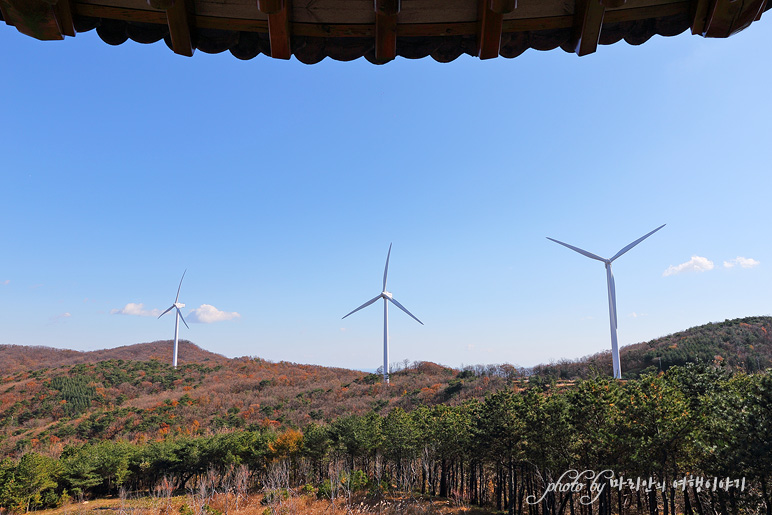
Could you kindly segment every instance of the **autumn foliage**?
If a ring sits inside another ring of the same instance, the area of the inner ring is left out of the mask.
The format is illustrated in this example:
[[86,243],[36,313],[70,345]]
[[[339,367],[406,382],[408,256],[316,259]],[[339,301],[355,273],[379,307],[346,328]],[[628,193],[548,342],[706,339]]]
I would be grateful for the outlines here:
[[[406,363],[391,373],[391,387],[383,384],[378,374],[248,358],[212,357],[174,369],[158,360],[110,360],[26,369],[1,378],[0,389],[0,508],[17,511],[36,509],[77,499],[134,493],[194,496],[199,510],[218,495],[236,502],[258,494],[271,514],[304,498],[352,507],[356,501],[372,506],[386,498],[441,498],[460,506],[486,506],[515,513],[537,510],[542,513],[735,513],[769,511],[772,504],[772,371],[747,370],[740,358],[725,351],[723,358],[651,371],[621,382],[598,376],[573,382],[507,365],[479,366],[456,370],[429,363]],[[552,492],[538,499],[566,470],[609,470],[629,478],[645,478],[665,485],[662,490],[605,489],[589,507],[574,492]],[[763,329],[769,320],[746,320],[719,325],[720,344],[727,351],[730,332],[757,353],[768,352]],[[744,491],[671,486],[681,478],[696,477],[746,479]],[[703,338],[703,329],[695,328],[688,338]]]

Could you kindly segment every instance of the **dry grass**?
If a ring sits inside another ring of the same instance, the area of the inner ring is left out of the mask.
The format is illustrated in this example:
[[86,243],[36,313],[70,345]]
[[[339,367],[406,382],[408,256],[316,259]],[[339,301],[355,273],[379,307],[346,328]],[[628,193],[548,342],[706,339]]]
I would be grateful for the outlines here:
[[219,494],[213,497],[205,507],[196,502],[193,496],[122,498],[108,498],[70,504],[54,509],[39,511],[37,515],[218,515],[381,515],[493,515],[492,511],[462,506],[447,499],[423,499],[419,497],[397,496],[387,496],[381,500],[360,496],[338,499],[334,502],[318,499],[314,496],[305,496],[293,495],[270,504],[263,504],[263,495],[254,495],[241,500],[237,509],[235,496]]

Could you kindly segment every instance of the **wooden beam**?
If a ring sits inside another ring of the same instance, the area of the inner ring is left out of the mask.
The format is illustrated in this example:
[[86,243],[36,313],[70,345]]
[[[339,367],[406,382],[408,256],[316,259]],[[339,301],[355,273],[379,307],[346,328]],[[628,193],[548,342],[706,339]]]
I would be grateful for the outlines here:
[[606,9],[620,8],[621,7],[625,5],[626,1],[627,0],[600,0],[601,5]]
[[401,9],[401,0],[374,0],[374,7],[376,16],[375,25],[375,53],[376,61],[383,64],[396,58],[397,17]]
[[195,26],[195,17],[190,7],[192,6],[192,0],[146,0],[148,5],[154,9],[161,10],[165,12],[166,23],[169,29],[169,34],[174,52],[180,55],[191,57],[194,53],[195,47],[193,43],[193,30]]
[[62,34],[68,36],[75,37],[76,33],[74,26],[74,22],[72,14],[72,10],[70,0],[59,0],[54,7],[54,11],[56,19]]
[[489,0],[489,9],[496,13],[504,15],[512,12],[516,9],[517,5],[517,0]]
[[392,60],[396,58],[397,16],[393,15],[376,14],[375,33],[375,53],[376,61],[380,63],[384,63]]
[[[96,18],[105,18],[147,23],[166,24],[166,17],[163,11],[135,9],[79,3],[75,2],[73,6],[75,15]],[[688,15],[692,7],[689,1],[684,0],[672,3],[606,11],[604,15],[604,23],[625,22],[670,16]],[[359,24],[343,23],[335,24],[290,22],[293,35],[317,37],[360,37],[371,38],[375,37],[373,24]],[[397,37],[434,37],[458,35],[476,35],[479,31],[479,23],[475,21],[463,22],[423,23],[408,24],[400,23],[397,28]],[[503,32],[512,32],[563,29],[574,27],[574,14],[532,18],[505,19],[503,23]],[[203,28],[264,33],[268,32],[268,20],[227,18],[195,14],[195,26]]]
[[177,54],[190,57],[193,55],[195,48],[193,44],[192,33],[194,20],[188,8],[189,0],[175,0],[173,4],[166,10],[167,24],[168,24],[173,51]]
[[574,16],[574,22],[572,38],[572,45],[577,55],[582,56],[594,53],[597,49],[604,17],[605,9],[599,0],[577,0]]
[[[503,26],[503,13],[496,12],[491,9],[491,0],[478,0],[478,36],[477,40],[478,56],[481,59],[489,59],[498,57],[500,48],[501,37]],[[505,5],[500,2],[496,5]]]
[[3,19],[7,25],[13,26],[11,22],[10,21],[10,15],[6,12],[6,8],[4,2],[0,1],[0,14],[2,14]]
[[171,8],[174,4],[174,0],[147,0],[147,4],[155,9],[161,10],[165,11]]
[[693,0],[692,5],[691,14],[692,18],[691,31],[693,35],[699,34],[702,35],[704,31],[710,0]]
[[64,38],[55,14],[52,4],[43,0],[0,0],[3,17],[7,24],[15,26],[19,32],[40,40],[60,40]]
[[257,0],[258,8],[263,13],[268,15],[268,28],[271,52],[271,57],[275,58],[288,60],[291,56],[290,11],[290,0]]
[[690,5],[688,1],[680,2],[657,6],[650,6],[608,11],[604,14],[604,23],[614,23],[641,20],[660,17],[681,16],[685,15],[689,13]]
[[768,0],[748,0],[744,1],[732,0],[710,0],[704,25],[699,33],[705,37],[726,38],[743,30],[762,15]]
[[167,20],[165,13],[155,10],[129,9],[118,7],[75,3],[73,7],[74,14],[80,16],[96,18],[105,18],[135,22],[150,23],[167,25]]

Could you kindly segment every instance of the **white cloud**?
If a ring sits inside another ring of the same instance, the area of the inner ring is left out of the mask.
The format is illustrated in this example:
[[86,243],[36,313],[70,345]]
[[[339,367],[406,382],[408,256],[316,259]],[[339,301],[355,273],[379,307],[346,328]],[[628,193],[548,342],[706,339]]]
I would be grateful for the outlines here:
[[218,310],[216,307],[206,304],[202,304],[200,307],[195,309],[186,315],[186,320],[195,323],[212,323],[237,319],[242,316],[236,312],[226,312]]
[[648,314],[644,313],[640,313],[632,312],[629,316],[629,317],[636,318],[648,316]]
[[130,315],[139,316],[156,316],[160,315],[161,311],[157,309],[148,310],[144,309],[144,303],[129,303],[121,309],[114,309],[109,312],[112,314]]
[[71,317],[71,313],[67,312],[50,317],[50,322],[54,323],[62,320]]
[[10,282],[10,280],[4,280],[6,281],[0,282],[0,284],[4,285],[8,285]]
[[738,257],[729,261],[724,261],[723,265],[726,268],[731,268],[737,265],[743,268],[752,268],[759,265],[761,263],[754,259],[750,258],[746,258],[738,256]]
[[663,272],[663,276],[668,276],[678,274],[684,272],[703,272],[711,270],[714,268],[714,263],[706,258],[698,256],[693,256],[690,260],[684,263],[675,266],[671,265]]

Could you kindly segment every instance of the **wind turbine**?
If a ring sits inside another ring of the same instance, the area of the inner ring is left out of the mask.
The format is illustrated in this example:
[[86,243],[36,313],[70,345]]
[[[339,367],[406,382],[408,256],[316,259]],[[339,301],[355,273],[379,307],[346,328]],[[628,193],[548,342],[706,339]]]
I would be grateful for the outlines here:
[[386,291],[387,277],[390,253],[392,244],[390,244],[384,271],[382,292],[377,296],[355,309],[343,317],[343,319],[356,312],[374,303],[378,300],[382,298],[384,302],[384,322],[383,345],[383,376],[385,384],[389,384],[388,366],[389,360],[388,331],[388,303],[391,302],[396,306],[422,325],[424,324],[396,300],[390,292]]
[[185,307],[185,304],[178,302],[182,281],[185,277],[186,269],[182,276],[174,303],[157,318],[159,318],[173,309],[176,309],[175,322],[174,344],[173,351],[173,367],[177,369],[178,347],[178,340],[179,320],[181,319],[187,328],[189,328],[182,315],[180,309]]
[[615,288],[615,283],[611,267],[611,263],[650,236],[665,226],[666,224],[662,225],[626,246],[609,259],[605,259],[582,249],[548,237],[547,239],[564,246],[585,256],[605,263],[607,281],[609,308],[610,326],[612,350],[613,373],[615,379],[621,379],[621,369],[619,355],[617,335],[617,314]]

